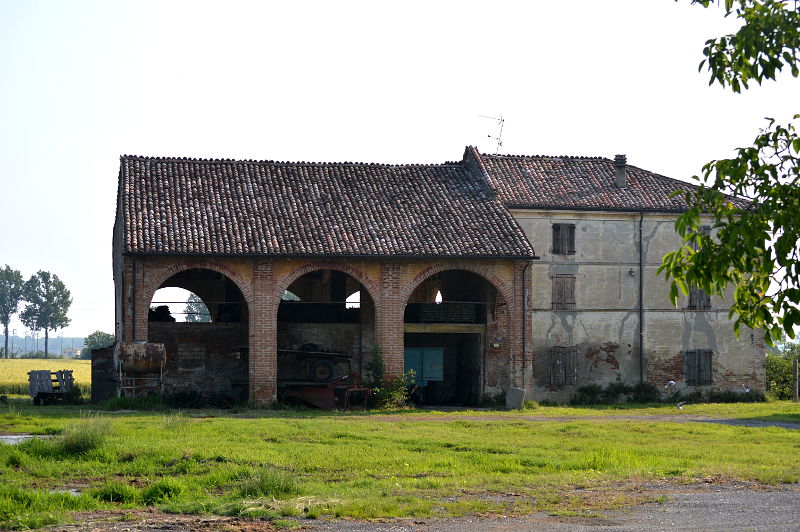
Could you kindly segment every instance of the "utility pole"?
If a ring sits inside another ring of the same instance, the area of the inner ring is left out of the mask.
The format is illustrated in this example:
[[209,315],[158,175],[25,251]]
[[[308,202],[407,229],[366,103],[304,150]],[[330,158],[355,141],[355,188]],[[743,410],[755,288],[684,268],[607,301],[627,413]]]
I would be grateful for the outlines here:
[[793,359],[793,401],[797,403],[800,399],[799,395],[798,382],[798,354],[796,353]]

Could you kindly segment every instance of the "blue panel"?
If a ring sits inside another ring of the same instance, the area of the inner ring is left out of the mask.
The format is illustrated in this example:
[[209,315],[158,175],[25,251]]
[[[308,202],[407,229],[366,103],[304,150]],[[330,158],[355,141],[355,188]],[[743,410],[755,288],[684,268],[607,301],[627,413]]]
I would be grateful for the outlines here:
[[415,373],[415,379],[423,379],[423,370],[422,349],[416,348],[406,348],[404,351],[404,372],[406,373],[412,369]]
[[443,366],[444,350],[441,348],[427,348],[422,350],[422,378],[428,381],[443,381]]

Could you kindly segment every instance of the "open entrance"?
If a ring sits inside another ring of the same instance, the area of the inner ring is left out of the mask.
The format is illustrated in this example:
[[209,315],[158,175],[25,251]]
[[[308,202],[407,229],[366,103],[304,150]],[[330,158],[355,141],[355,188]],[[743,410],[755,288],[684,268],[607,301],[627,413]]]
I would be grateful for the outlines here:
[[233,281],[222,273],[207,269],[187,269],[168,278],[155,293],[151,303],[148,321],[148,342],[163,343],[166,349],[166,362],[163,375],[163,392],[168,395],[184,393],[221,404],[246,402],[248,395],[248,355],[248,308],[241,291]]
[[495,320],[498,306],[504,304],[495,287],[479,275],[463,270],[448,270],[433,275],[421,283],[411,295],[405,307],[404,322],[405,371],[414,369],[418,387],[415,399],[422,404],[453,405],[473,405],[478,403],[484,392],[484,376],[486,369],[487,323]]
[[324,269],[310,272],[297,279],[285,290],[278,309],[278,372],[277,377],[279,398],[284,398],[293,391],[300,397],[300,391],[317,387],[354,373],[359,374],[372,355],[374,344],[374,303],[368,292],[355,278],[337,270]]

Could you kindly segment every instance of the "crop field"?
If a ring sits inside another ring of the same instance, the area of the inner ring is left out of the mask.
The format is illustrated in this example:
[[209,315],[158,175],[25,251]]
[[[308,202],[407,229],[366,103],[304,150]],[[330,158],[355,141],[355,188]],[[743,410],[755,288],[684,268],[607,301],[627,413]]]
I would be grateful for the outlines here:
[[700,418],[800,422],[800,406],[787,402],[730,405],[688,405],[681,411],[672,406],[601,408],[536,407],[518,412],[483,411],[447,412],[411,411],[343,413],[308,411],[228,410],[152,411],[112,410],[108,406],[89,411],[78,406],[33,407],[29,400],[15,399],[0,409],[0,433],[32,433],[40,436],[18,445],[0,444],[0,528],[35,527],[70,521],[74,512],[91,513],[94,519],[122,519],[141,508],[153,506],[166,513],[223,515],[272,521],[273,526],[298,527],[305,519],[338,518],[426,517],[547,512],[557,515],[596,515],[628,505],[656,500],[636,487],[647,482],[698,483],[744,481],[767,484],[800,483],[800,430],[770,426],[750,427],[696,421]]
[[34,370],[72,370],[75,381],[84,396],[88,397],[91,381],[91,361],[87,360],[61,359],[0,359],[0,394],[28,394],[28,372]]

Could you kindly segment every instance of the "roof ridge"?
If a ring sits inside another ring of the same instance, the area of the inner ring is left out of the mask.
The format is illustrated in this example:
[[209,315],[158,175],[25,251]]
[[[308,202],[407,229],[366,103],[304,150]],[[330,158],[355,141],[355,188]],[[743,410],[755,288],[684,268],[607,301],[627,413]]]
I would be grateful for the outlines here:
[[205,158],[159,156],[149,156],[124,154],[120,156],[120,161],[129,160],[136,160],[150,162],[186,162],[198,164],[224,164],[237,163],[252,164],[306,166],[351,167],[409,168],[457,167],[463,167],[463,161],[448,161],[441,163],[402,163],[398,164],[371,162],[357,162],[345,161],[341,162],[329,161],[285,161],[261,159]]
[[587,156],[565,155],[526,155],[504,154],[481,154],[482,157],[493,158],[514,158],[537,159],[570,159],[581,160],[614,162],[610,158],[599,156]]

